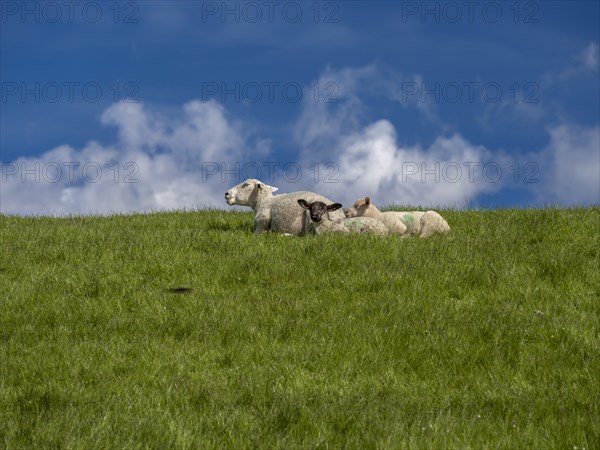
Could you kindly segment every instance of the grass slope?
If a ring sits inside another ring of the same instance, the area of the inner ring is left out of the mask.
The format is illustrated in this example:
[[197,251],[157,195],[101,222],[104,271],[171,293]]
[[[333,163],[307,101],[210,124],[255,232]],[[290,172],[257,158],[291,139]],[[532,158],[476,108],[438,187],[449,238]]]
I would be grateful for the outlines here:
[[[190,448],[194,447],[263,448],[600,448],[600,208],[560,210],[441,211],[453,229],[449,235],[423,239],[329,236],[296,238],[250,234],[251,214],[219,211],[176,212],[112,217],[36,218],[0,217],[1,248],[0,283],[0,448]],[[170,293],[167,288],[190,287],[189,293]]]

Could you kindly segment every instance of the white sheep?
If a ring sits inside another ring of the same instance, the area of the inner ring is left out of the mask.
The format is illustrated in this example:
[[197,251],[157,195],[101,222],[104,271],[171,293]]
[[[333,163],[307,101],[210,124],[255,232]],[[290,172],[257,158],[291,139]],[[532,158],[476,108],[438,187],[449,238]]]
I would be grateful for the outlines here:
[[[315,193],[303,191],[277,195],[272,195],[278,188],[270,186],[256,179],[248,179],[227,191],[224,196],[229,205],[250,206],[255,211],[253,233],[262,233],[270,231],[286,234],[301,235],[306,233],[304,216],[306,211],[297,204],[298,199],[304,198],[310,201],[320,201],[331,203],[327,198]],[[345,217],[343,211],[336,211],[332,213],[332,219],[341,219]]]
[[[440,214],[435,211],[419,211],[401,212],[395,211],[381,212],[371,201],[369,197],[358,199],[346,212],[346,217],[372,217],[383,221],[391,232],[396,232],[401,234],[428,237],[435,233],[444,233],[449,231],[450,227],[446,221]],[[400,231],[404,228],[404,232]]]
[[318,235],[331,233],[344,234],[364,234],[387,235],[388,231],[384,223],[377,219],[369,217],[363,217],[336,219],[331,218],[329,215],[343,207],[340,203],[328,204],[320,201],[316,201],[309,203],[304,199],[299,199],[298,204],[308,211],[306,228],[308,232]]

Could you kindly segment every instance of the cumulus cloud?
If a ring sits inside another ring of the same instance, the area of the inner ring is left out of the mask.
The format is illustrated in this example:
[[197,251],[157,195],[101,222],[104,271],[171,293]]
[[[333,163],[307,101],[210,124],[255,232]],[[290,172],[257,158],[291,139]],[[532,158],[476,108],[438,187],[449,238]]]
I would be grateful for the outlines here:
[[[268,141],[260,140],[253,149],[242,127],[229,120],[223,107],[215,102],[192,101],[184,105],[183,117],[177,120],[163,118],[137,103],[120,103],[108,108],[100,118],[104,124],[118,127],[118,142],[106,146],[92,140],[79,150],[65,144],[50,150],[37,157],[20,158],[2,166],[1,212],[11,214],[36,214],[47,215],[86,214],[145,211],[210,206],[223,206],[223,194],[228,186],[219,174],[223,164],[231,167],[245,155],[268,153]],[[235,181],[230,175],[231,184]],[[203,172],[210,165],[210,170]]]
[[376,98],[390,100],[405,109],[413,108],[427,121],[445,128],[437,115],[435,102],[426,102],[421,100],[421,95],[417,93],[425,83],[419,74],[403,74],[379,64],[370,64],[362,67],[353,67],[336,70],[328,67],[313,84],[325,93],[317,102],[310,96],[303,98],[303,108],[298,121],[295,126],[295,139],[304,152],[314,150],[313,147],[320,147],[319,151],[326,149],[332,141],[349,132],[359,129],[366,120],[369,103],[367,99]]
[[[317,81],[326,94],[328,82],[335,83],[335,102],[303,100],[302,111],[293,126],[292,138],[298,150],[295,160],[302,172],[299,178],[280,169],[269,170],[279,159],[271,153],[269,139],[253,137],[244,125],[233,120],[223,106],[213,101],[186,103],[179,118],[164,117],[141,104],[122,103],[111,106],[101,116],[102,123],[117,128],[117,141],[106,145],[92,140],[79,150],[65,144],[33,157],[21,158],[2,165],[0,212],[11,214],[53,215],[148,211],[209,206],[224,208],[223,194],[228,188],[247,177],[257,177],[280,188],[280,193],[305,189],[319,192],[346,205],[363,196],[371,196],[377,204],[408,204],[426,207],[444,206],[461,207],[476,204],[481,195],[496,193],[508,187],[514,188],[511,169],[518,160],[536,161],[540,182],[517,187],[534,195],[538,203],[600,203],[599,126],[583,127],[564,121],[562,125],[547,128],[550,142],[544,149],[525,155],[518,155],[472,143],[457,131],[440,126],[438,134],[429,145],[407,144],[398,133],[392,121],[370,108],[370,94],[383,95],[396,102],[402,80],[420,80],[418,75],[403,76],[383,71],[376,65],[338,70],[327,69]],[[425,122],[435,118],[435,111],[423,109],[420,105],[407,103]]]
[[[301,150],[301,159],[307,166],[317,154],[322,161],[332,161],[336,169],[332,183],[323,182],[318,186],[319,190],[337,201],[350,203],[360,196],[371,196],[376,203],[458,207],[476,204],[479,195],[494,193],[507,188],[522,189],[525,198],[531,193],[538,203],[587,204],[600,202],[600,159],[599,127],[583,127],[568,123],[548,128],[549,143],[546,148],[527,154],[508,153],[501,149],[491,149],[470,142],[457,132],[442,132],[428,147],[403,144],[390,120],[382,119],[369,122],[366,118],[365,105],[356,89],[349,89],[350,95],[341,97],[336,104],[306,102],[296,128],[296,136]],[[319,84],[335,78],[341,87],[364,86],[380,86],[381,74],[374,65],[362,69],[335,71],[328,69]],[[540,119],[540,114],[536,108],[518,113],[516,119],[525,115]],[[424,120],[431,112],[421,111]]]
[[337,183],[323,183],[320,187],[337,200],[346,203],[354,202],[357,196],[371,196],[378,204],[389,204],[394,203],[429,206],[465,206],[481,193],[498,191],[503,184],[500,164],[492,160],[492,153],[483,147],[473,145],[457,134],[446,137],[439,137],[428,147],[398,145],[396,131],[393,125],[387,120],[379,120],[358,131],[342,137],[336,149],[335,161],[339,171],[336,175]]
[[[498,177],[497,169],[505,158],[502,152],[493,153],[484,147],[471,144],[458,133],[439,136],[429,147],[401,145],[395,127],[389,120],[381,119],[371,122],[366,119],[365,105],[361,98],[359,87],[389,94],[391,100],[399,100],[402,83],[422,79],[417,75],[405,77],[396,76],[396,82],[390,82],[391,77],[383,77],[377,66],[372,65],[358,69],[345,69],[337,72],[329,68],[318,81],[321,87],[331,80],[336,80],[340,93],[339,102],[333,103],[305,101],[303,110],[296,127],[296,138],[301,149],[301,159],[307,167],[317,154],[321,160],[332,161],[337,171],[331,178],[338,181],[329,183],[325,180],[319,187],[322,192],[338,201],[353,202],[356,196],[371,196],[377,203],[384,204],[397,203],[430,206],[464,206],[481,193],[498,191],[503,185],[502,176]],[[424,120],[431,120],[434,112],[425,109],[417,102],[413,107],[420,111]],[[352,186],[351,194],[347,186]]]
[[549,129],[550,139],[548,146],[538,154],[542,163],[540,168],[541,182],[533,186],[540,203],[577,204],[600,204],[600,126],[590,127],[563,124]]

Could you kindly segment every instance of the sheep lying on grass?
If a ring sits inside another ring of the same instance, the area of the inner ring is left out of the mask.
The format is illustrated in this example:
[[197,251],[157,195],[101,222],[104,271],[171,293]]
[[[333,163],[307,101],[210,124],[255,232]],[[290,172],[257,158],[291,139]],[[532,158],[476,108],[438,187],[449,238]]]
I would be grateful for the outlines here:
[[308,217],[305,219],[310,222],[306,226],[307,231],[317,235],[330,233],[347,234],[366,234],[387,235],[388,231],[384,223],[377,219],[369,217],[363,217],[336,219],[331,218],[330,214],[340,209],[343,205],[336,203],[327,205],[326,203],[320,201],[316,201],[309,203],[304,199],[298,199],[298,204],[309,212]]
[[[428,237],[435,233],[442,233],[449,232],[450,228],[448,224],[441,215],[434,211],[422,211],[400,212],[394,211],[382,212],[371,202],[369,196],[358,200],[345,213],[347,217],[371,217],[379,219],[386,224],[390,232],[423,237]],[[404,228],[404,232],[400,231]]]
[[[329,199],[315,193],[303,191],[279,195],[272,195],[278,188],[270,186],[256,179],[249,179],[225,192],[225,199],[229,205],[251,206],[255,213],[253,229],[254,233],[263,233],[269,231],[294,235],[301,235],[306,233],[305,226],[304,209],[299,206],[297,202],[301,198],[310,201],[319,201],[332,203]],[[344,212],[336,211],[331,214],[332,219],[344,219]]]

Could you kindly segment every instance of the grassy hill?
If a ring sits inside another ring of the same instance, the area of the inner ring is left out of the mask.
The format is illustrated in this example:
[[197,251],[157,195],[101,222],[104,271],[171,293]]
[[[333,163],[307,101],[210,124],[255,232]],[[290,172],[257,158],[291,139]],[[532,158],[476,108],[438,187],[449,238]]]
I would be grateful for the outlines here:
[[216,211],[178,212],[109,217],[37,218],[0,217],[0,448],[192,448],[302,448],[600,448],[600,207],[572,209],[473,211],[441,211],[453,229],[449,235],[424,239],[330,236],[300,238],[251,234],[251,213]]

